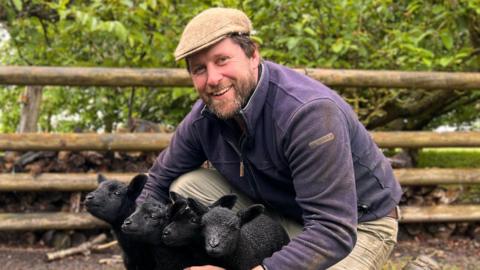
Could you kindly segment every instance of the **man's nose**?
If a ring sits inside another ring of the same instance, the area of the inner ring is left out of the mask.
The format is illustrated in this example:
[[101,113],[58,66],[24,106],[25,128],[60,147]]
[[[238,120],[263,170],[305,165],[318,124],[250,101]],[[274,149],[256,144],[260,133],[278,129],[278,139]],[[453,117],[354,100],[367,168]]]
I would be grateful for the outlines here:
[[210,86],[217,86],[220,82],[223,77],[223,76],[219,69],[214,67],[209,67],[207,72],[208,72],[207,84]]

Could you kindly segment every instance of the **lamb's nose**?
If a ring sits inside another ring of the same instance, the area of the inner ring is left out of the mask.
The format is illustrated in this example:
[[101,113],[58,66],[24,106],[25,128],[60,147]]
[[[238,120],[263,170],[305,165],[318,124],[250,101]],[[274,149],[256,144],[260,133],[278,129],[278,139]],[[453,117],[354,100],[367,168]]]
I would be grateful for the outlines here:
[[128,218],[126,220],[125,218],[123,225],[130,225],[132,222],[132,220]]
[[94,195],[92,194],[87,194],[85,198],[87,200],[92,200],[94,197]]
[[170,230],[164,230],[163,232],[163,236],[168,236],[170,234]]
[[219,243],[218,239],[209,239],[209,240],[208,242],[210,247],[214,248],[218,246],[219,244]]

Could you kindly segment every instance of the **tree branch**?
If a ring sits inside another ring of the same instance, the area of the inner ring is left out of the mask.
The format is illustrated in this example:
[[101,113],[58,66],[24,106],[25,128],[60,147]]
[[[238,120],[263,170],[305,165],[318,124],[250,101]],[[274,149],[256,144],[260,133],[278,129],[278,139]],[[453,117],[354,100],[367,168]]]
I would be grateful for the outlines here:
[[430,111],[434,108],[441,108],[459,98],[459,95],[449,90],[439,90],[435,93],[428,93],[421,98],[420,96],[417,96],[416,102],[407,104],[406,106],[400,106],[397,101],[392,101],[387,104],[384,108],[386,113],[383,115],[372,119],[367,125],[367,129],[374,129],[378,127],[384,126],[390,123],[396,119],[403,118],[409,118],[413,116],[418,117],[422,114],[425,114],[426,111]]

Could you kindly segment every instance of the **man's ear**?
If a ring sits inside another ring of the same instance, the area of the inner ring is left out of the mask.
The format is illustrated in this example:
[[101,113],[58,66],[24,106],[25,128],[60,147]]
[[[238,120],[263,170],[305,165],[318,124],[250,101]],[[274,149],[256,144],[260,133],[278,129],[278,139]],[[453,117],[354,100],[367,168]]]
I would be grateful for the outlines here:
[[251,68],[254,69],[256,69],[258,72],[258,67],[260,63],[261,59],[260,52],[258,48],[258,46],[255,42],[255,49],[251,58],[250,59]]

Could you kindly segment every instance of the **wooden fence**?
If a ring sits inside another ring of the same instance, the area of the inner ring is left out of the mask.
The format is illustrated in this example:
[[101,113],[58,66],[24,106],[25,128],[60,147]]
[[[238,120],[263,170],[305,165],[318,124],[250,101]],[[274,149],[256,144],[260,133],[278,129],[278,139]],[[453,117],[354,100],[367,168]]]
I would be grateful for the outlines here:
[[[0,67],[0,85],[44,85],[109,86],[187,86],[191,85],[187,72],[179,69],[134,69],[35,67]],[[0,134],[0,151],[10,150],[15,151],[44,150],[149,151],[160,151],[169,144],[172,135],[160,134],[58,134],[26,133],[24,134]],[[480,73],[412,72],[344,70],[299,69],[297,71],[306,74],[331,86],[356,86],[369,87],[471,90],[480,89]],[[87,191],[96,189],[96,174],[47,173],[36,176],[20,173],[0,174],[0,192],[19,191],[39,192],[44,191]],[[480,147],[480,132],[452,132],[446,133],[424,132],[371,132],[372,137],[378,145],[385,148],[460,147]],[[83,229],[99,227],[106,227],[104,223],[86,213],[76,213],[0,213],[0,230],[76,229]],[[480,169],[421,169],[396,169],[395,174],[401,185],[480,184]],[[480,205],[441,205],[437,206],[402,206],[401,222],[437,222],[480,221]],[[127,183],[135,173],[105,174]]]

